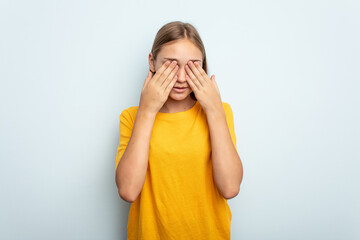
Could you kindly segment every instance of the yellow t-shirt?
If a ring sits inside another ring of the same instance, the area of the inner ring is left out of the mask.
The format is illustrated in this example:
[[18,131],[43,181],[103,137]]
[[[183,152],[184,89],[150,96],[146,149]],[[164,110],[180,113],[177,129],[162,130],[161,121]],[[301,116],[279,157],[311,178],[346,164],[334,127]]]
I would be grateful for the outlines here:
[[[150,141],[148,167],[144,184],[141,192],[138,197],[131,205],[128,218],[127,233],[127,239],[162,240],[174,239],[179,240],[203,239],[210,240],[230,239],[230,233],[232,214],[226,199],[219,192],[213,179],[211,155],[211,141],[205,112],[197,100],[195,104],[190,110],[174,113],[157,113],[154,124]],[[120,139],[116,157],[115,170],[125,150],[131,135],[138,106],[126,108],[120,115]],[[228,103],[222,103],[225,112],[228,126],[234,146],[237,150],[232,109]]]

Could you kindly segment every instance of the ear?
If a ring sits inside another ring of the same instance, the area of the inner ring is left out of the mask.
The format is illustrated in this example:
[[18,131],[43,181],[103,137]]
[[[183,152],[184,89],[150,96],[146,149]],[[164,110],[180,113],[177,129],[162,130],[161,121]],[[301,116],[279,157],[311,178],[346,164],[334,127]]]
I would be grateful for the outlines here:
[[153,72],[155,72],[155,60],[154,60],[152,52],[150,52],[149,57],[149,69]]

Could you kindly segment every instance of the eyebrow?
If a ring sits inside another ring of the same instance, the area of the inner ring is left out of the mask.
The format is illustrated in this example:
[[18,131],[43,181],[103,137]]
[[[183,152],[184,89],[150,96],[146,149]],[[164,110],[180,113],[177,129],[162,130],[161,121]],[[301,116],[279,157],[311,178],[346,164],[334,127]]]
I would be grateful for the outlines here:
[[[174,58],[165,58],[163,59],[174,61],[172,60],[179,61],[178,59]],[[191,59],[188,61],[201,61],[203,60],[195,59]]]

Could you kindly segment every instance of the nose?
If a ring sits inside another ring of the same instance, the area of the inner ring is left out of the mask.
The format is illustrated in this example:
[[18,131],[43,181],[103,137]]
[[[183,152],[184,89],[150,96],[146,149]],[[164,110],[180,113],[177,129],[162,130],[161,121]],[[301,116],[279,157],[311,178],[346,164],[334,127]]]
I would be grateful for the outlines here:
[[178,72],[177,73],[178,81],[181,82],[186,82],[186,78],[185,77],[187,73],[186,74],[185,66],[179,66]]

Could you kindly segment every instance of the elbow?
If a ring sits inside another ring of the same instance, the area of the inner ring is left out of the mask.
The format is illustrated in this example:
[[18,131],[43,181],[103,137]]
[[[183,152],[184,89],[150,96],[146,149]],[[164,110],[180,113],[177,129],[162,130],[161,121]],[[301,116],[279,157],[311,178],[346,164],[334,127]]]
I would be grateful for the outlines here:
[[223,193],[223,197],[228,200],[229,199],[231,199],[235,197],[239,194],[240,188],[240,186],[235,188],[230,188],[226,191]]
[[127,202],[131,203],[135,201],[137,197],[138,196],[133,195],[135,194],[130,194],[127,192],[121,191],[121,188],[119,188],[119,192],[118,190],[119,195],[121,198],[122,199]]
[[136,195],[131,191],[128,190],[132,188],[126,187],[124,187],[124,184],[122,184],[118,175],[118,173],[116,173],[115,180],[118,189],[118,193],[121,199],[127,202],[131,203],[135,201],[137,197],[138,194]]
[[237,196],[239,192],[240,191],[232,191],[234,192],[230,192],[223,195],[224,198],[228,200],[229,199],[231,199]]
[[240,188],[240,184],[242,183],[243,175],[243,171],[241,167],[241,174],[239,175],[240,177],[236,183],[232,183],[232,185],[228,185],[228,186],[224,192],[223,197],[226,199],[231,199],[235,197],[239,194]]
[[239,194],[240,188],[240,184],[242,183],[243,175],[243,167],[240,159],[239,157],[240,168],[239,172],[237,172],[236,176],[232,179],[235,181],[228,182],[223,192],[224,193],[223,196],[225,199],[231,199],[235,197]]

